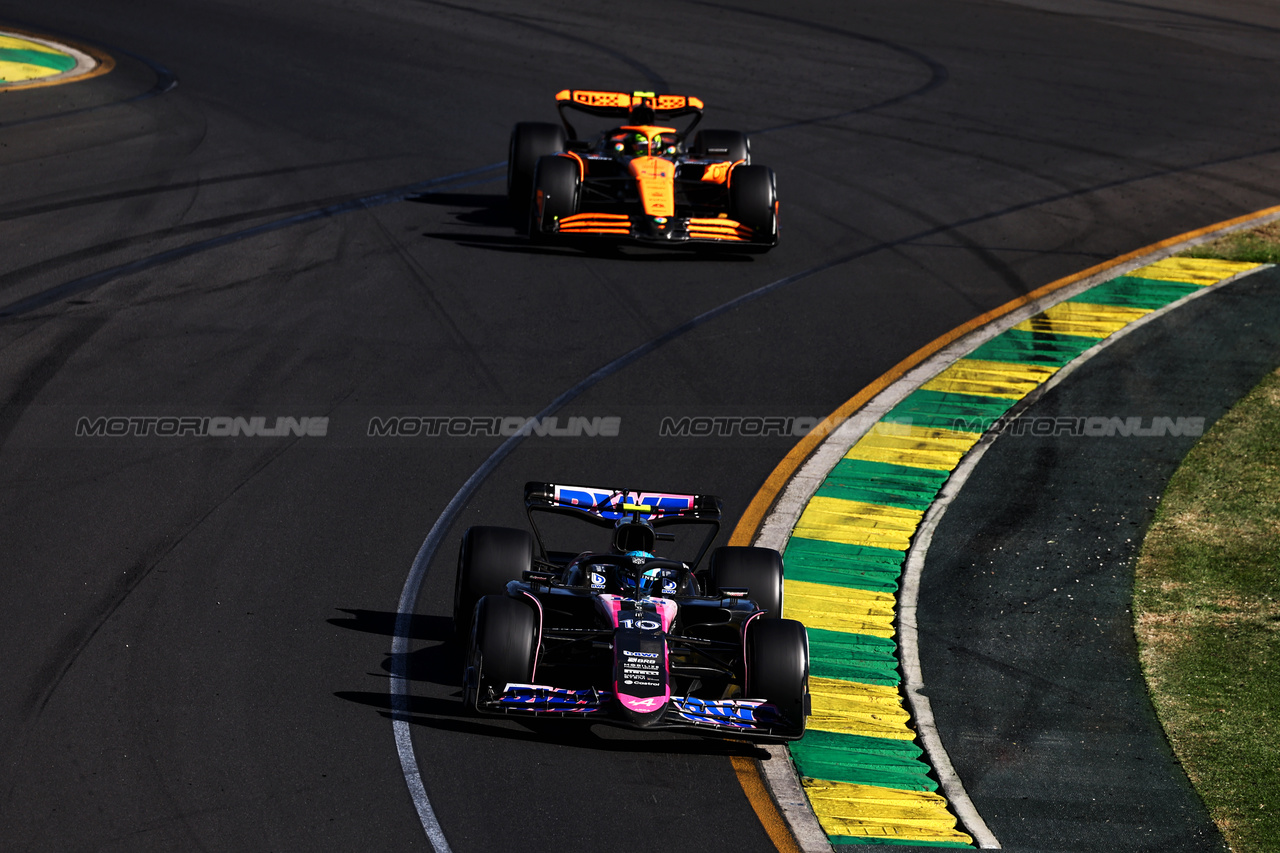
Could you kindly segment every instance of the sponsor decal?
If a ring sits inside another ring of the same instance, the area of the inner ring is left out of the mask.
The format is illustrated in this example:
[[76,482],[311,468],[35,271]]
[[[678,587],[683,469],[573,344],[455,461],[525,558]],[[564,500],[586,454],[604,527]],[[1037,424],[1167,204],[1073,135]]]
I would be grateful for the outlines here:
[[615,520],[626,517],[632,514],[623,509],[625,504],[651,507],[641,515],[653,518],[693,508],[695,495],[682,494],[608,491],[591,487],[556,485],[554,495],[556,502],[564,506],[575,507],[603,518]]

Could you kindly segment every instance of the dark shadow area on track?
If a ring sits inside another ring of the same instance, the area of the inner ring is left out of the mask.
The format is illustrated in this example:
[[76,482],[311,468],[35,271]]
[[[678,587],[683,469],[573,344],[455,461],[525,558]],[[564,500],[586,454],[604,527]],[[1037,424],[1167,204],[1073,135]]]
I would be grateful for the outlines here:
[[[342,612],[348,614],[348,618],[332,618],[327,620],[329,624],[351,630],[388,636],[394,636],[399,614],[389,611],[376,611],[360,609],[337,608]],[[408,618],[408,630],[404,633],[408,639],[431,641],[443,641],[453,636],[453,623],[451,617],[411,614]]]
[[[1045,853],[1102,849],[1118,851],[1222,851],[1223,842],[1170,748],[1151,705],[1137,658],[1131,611],[1134,561],[1166,483],[1199,435],[1104,436],[1015,434],[1006,429],[985,454],[939,526],[928,554],[918,611],[923,677],[944,744],[978,811],[1006,850]],[[1187,304],[1113,342],[1027,409],[1021,419],[1140,418],[1145,426],[1158,417],[1203,418],[1205,430],[1280,362],[1280,271],[1255,273]]]

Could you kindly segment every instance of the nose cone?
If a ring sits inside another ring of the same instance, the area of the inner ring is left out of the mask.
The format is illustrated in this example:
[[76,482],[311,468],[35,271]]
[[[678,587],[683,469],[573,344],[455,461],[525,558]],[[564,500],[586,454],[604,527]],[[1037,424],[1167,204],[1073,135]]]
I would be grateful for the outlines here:
[[660,630],[637,630],[620,628],[615,631],[614,644],[615,663],[614,670],[614,690],[621,715],[628,723],[640,728],[652,726],[662,718],[671,695],[667,668],[668,658],[665,638]]
[[630,172],[636,180],[645,214],[650,217],[672,217],[675,211],[674,188],[675,163],[658,157],[636,157],[628,165]]

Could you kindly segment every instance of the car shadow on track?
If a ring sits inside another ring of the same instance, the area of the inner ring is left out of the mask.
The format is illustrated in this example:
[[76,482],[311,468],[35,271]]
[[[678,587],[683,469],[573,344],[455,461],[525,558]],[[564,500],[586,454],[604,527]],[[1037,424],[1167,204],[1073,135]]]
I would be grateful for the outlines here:
[[[466,710],[461,701],[462,649],[454,634],[451,617],[412,614],[404,625],[407,639],[433,643],[406,654],[402,670],[408,681],[437,687],[423,689],[436,695],[411,694],[396,699],[404,704],[397,708],[389,691],[334,691],[335,698],[379,709],[383,718],[406,721],[412,725],[465,734],[562,745],[613,752],[687,754],[735,756],[768,760],[769,753],[756,744],[669,731],[644,732],[579,720],[533,720],[480,716]],[[327,619],[331,625],[361,632],[396,636],[397,613],[340,608],[349,617]],[[392,656],[384,658],[379,676],[391,677],[396,670]]]
[[506,197],[498,194],[426,193],[406,199],[411,202],[463,208],[453,214],[458,223],[476,227],[505,229],[509,234],[493,234],[424,232],[423,237],[451,241],[462,247],[535,255],[585,257],[634,262],[669,262],[673,260],[722,263],[753,262],[754,255],[720,246],[687,247],[678,251],[589,240],[574,244],[556,243],[536,243],[517,231]]

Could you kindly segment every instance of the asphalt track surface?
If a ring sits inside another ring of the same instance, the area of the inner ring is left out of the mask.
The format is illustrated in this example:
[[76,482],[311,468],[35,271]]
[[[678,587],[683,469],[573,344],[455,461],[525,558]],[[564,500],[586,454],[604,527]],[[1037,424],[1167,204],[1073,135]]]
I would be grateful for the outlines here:
[[[462,717],[458,705],[458,651],[448,642],[454,542],[466,523],[521,524],[519,487],[528,478],[716,493],[734,520],[794,440],[787,438],[670,439],[657,435],[664,415],[822,416],[914,350],[971,317],[1054,279],[1167,236],[1274,204],[1280,182],[1279,12],[1246,2],[1109,2],[657,3],[638,9],[583,3],[70,3],[0,3],[0,22],[102,46],[118,59],[114,72],[79,84],[0,94],[0,474],[7,609],[0,625],[0,841],[15,850],[429,849],[392,744],[388,690],[396,603],[426,531],[499,440],[368,437],[370,417],[532,415],[603,366],[649,342],[661,343],[580,393],[559,415],[622,417],[619,437],[528,439],[478,485],[428,569],[409,629],[410,728],[424,783],[451,849],[770,850],[725,757],[751,747],[595,727],[583,735]],[[552,119],[551,96],[564,86],[664,90],[701,96],[710,106],[706,125],[754,130],[753,157],[779,172],[783,244],[764,257],[530,249],[507,225],[498,170],[514,120]],[[329,417],[325,438],[75,438],[77,419],[92,417]],[[687,321],[770,284],[771,290],[682,331]],[[975,597],[975,608],[1000,608],[995,595]]]

